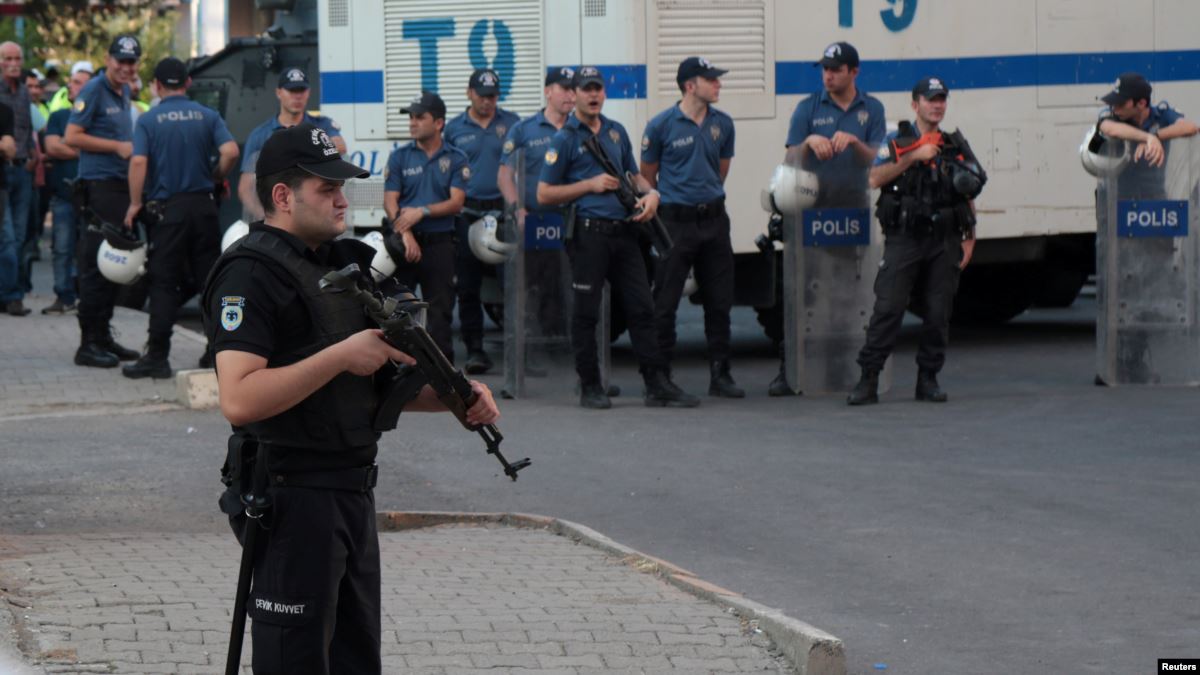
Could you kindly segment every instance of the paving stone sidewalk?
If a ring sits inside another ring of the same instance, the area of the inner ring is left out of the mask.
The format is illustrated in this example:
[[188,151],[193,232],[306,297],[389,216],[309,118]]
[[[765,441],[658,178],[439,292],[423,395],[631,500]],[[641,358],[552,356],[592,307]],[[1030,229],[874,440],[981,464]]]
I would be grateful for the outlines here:
[[[472,525],[450,525],[381,533],[383,569],[383,657],[385,673],[793,672],[755,624],[635,568],[627,561],[543,529]],[[223,670],[239,549],[231,536],[81,535],[0,536],[0,605],[14,612],[23,656],[32,673],[215,673]],[[250,663],[248,641],[242,664]]]
[[[104,369],[75,366],[73,359],[81,337],[75,314],[54,316],[41,315],[41,309],[54,301],[53,295],[32,294],[25,297],[25,304],[34,311],[26,317],[0,316],[0,333],[5,337],[0,352],[0,418],[24,415],[50,414],[91,408],[124,407],[174,403],[177,399],[174,379],[160,380],[147,379],[134,380],[124,377],[118,368]],[[148,314],[118,306],[111,323],[117,335],[117,341],[128,348],[140,350],[146,339]],[[202,337],[198,333],[177,327],[172,340],[171,364],[175,368],[195,368],[204,346]]]

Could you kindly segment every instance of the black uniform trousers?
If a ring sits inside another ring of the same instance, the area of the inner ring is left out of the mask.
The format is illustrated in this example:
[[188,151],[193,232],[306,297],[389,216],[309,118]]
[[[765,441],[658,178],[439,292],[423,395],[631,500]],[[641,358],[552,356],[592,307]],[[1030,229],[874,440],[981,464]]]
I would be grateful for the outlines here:
[[[455,290],[457,297],[459,321],[462,339],[469,349],[482,347],[484,328],[484,316],[481,298],[481,291],[484,268],[484,264],[470,249],[468,235],[469,226],[474,222],[474,217],[460,216],[456,218],[457,238],[455,261]],[[503,209],[503,200],[479,200],[467,199],[465,206],[476,211],[488,211]]]
[[[380,558],[373,492],[300,487],[278,487],[271,490],[273,504],[266,517],[269,528],[258,531],[251,589],[246,610],[251,620],[252,664],[254,675],[376,675],[381,673]],[[240,542],[248,519],[240,513],[229,521]]]
[[186,300],[184,286],[189,282],[185,275],[202,283],[220,254],[220,232],[217,209],[210,192],[177,194],[165,200],[162,220],[149,229],[150,253],[148,260],[149,283],[149,334],[151,346],[168,348],[179,306]]
[[[120,286],[109,281],[102,275],[97,266],[97,253],[105,238],[85,217],[78,227],[77,264],[79,291],[78,320],[85,339],[93,335],[106,334],[113,314],[113,309]],[[88,204],[99,220],[120,226],[123,222],[130,203],[127,182],[120,180],[87,181]]]
[[654,292],[655,310],[655,326],[659,347],[664,357],[669,361],[676,342],[676,315],[688,273],[693,267],[704,312],[704,323],[710,360],[727,360],[730,355],[730,316],[734,291],[734,260],[730,237],[730,222],[722,200],[704,208],[664,205],[658,210],[674,243],[671,251],[658,265]]
[[875,301],[864,347],[860,351],[857,361],[864,371],[879,372],[896,343],[904,314],[916,288],[920,297],[913,298],[923,317],[916,360],[920,369],[936,374],[943,367],[949,334],[949,322],[961,272],[962,247],[959,233],[917,235],[895,232],[886,235],[883,258],[874,285]]
[[634,224],[621,222],[579,218],[576,223],[574,236],[567,244],[567,251],[571,261],[574,308],[571,324],[571,336],[575,354],[576,370],[584,384],[598,384],[600,379],[596,334],[605,280],[609,282],[613,293],[622,304],[633,348],[641,370],[665,368],[667,364],[658,346],[654,328],[654,305],[645,264]]
[[421,258],[416,264],[397,260],[398,268],[393,278],[416,293],[419,285],[421,298],[429,304],[425,327],[436,344],[450,360],[455,359],[452,338],[452,324],[455,299],[455,237],[453,232],[438,233],[413,233],[421,249]]

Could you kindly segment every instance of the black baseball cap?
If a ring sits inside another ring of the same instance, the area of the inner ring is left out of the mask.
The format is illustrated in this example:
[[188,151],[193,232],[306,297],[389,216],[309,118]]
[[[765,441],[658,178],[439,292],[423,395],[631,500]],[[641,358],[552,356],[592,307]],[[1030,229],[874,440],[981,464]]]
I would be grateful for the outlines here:
[[325,131],[310,123],[303,123],[295,126],[277,130],[265,142],[258,158],[255,173],[260,176],[271,175],[295,167],[321,178],[338,181],[353,178],[369,178],[370,172],[342,159],[337,149]]
[[944,81],[937,77],[927,77],[918,81],[912,90],[912,97],[915,101],[919,96],[930,100],[939,96],[948,97],[949,90]]
[[173,88],[177,88],[183,85],[188,78],[188,70],[186,64],[180,59],[173,57],[166,57],[157,64],[154,70],[154,79],[167,86]]
[[135,36],[128,34],[123,34],[117,36],[110,45],[108,53],[118,60],[135,60],[140,59],[142,51],[140,43]]
[[476,69],[472,74],[469,81],[469,88],[482,96],[498,95],[500,90],[500,79],[498,74],[494,70],[488,69]]
[[419,96],[415,98],[406,106],[400,110],[400,114],[408,114],[414,116],[419,116],[429,112],[435,119],[440,118],[444,119],[446,115],[446,107],[444,102],[439,95],[431,91],[423,90]]
[[1152,91],[1151,85],[1140,73],[1128,72],[1120,75],[1113,88],[1109,93],[1101,97],[1101,101],[1110,106],[1122,104],[1127,100],[1149,99]]
[[549,68],[545,80],[545,86],[557,84],[567,88],[574,88],[573,80],[575,73],[575,69],[564,66],[563,67]]
[[295,67],[288,67],[281,72],[278,81],[277,87],[290,91],[298,91],[310,88],[310,82],[305,72],[301,68]]
[[695,56],[691,56],[682,61],[678,67],[676,81],[680,84],[697,76],[712,79],[719,78],[728,72],[727,70],[714,67],[706,58]]
[[837,67],[844,64],[852,68],[858,67],[860,63],[859,55],[855,47],[847,42],[841,41],[830,44],[824,51],[822,58],[813,65],[824,67]]
[[575,88],[582,88],[590,84],[598,84],[602,87],[606,86],[603,76],[597,68],[593,66],[582,66],[574,73],[573,83]]

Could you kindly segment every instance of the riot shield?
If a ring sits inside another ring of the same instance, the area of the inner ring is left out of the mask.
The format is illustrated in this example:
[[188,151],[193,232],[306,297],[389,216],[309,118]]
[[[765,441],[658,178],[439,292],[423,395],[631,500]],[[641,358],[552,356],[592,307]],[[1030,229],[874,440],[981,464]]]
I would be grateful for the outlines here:
[[[504,264],[504,384],[501,394],[508,399],[541,395],[562,395],[576,379],[570,333],[572,303],[571,268],[565,249],[563,216],[559,210],[536,208],[536,204],[528,204],[537,175],[526,170],[525,149],[515,152],[514,165],[520,218],[516,216],[506,221],[504,239],[517,244],[515,252]],[[609,355],[608,292],[606,286],[597,340],[600,347],[601,377],[607,387]]]
[[1200,181],[1200,138],[1190,137],[1163,142],[1166,158],[1162,166],[1153,167],[1144,159],[1129,159],[1120,168],[1100,177],[1097,193],[1097,378],[1105,384],[1200,385],[1200,327],[1196,324],[1200,305],[1200,237],[1198,233],[1198,185]]
[[[783,216],[784,364],[787,379],[793,390],[814,393],[843,393],[855,386],[861,371],[855,359],[864,342],[874,300],[873,285],[883,250],[882,234],[871,207],[875,196],[867,189],[865,167],[856,167],[842,171],[822,171],[818,176],[816,194],[809,207]],[[880,376],[880,393],[889,389],[891,361]]]

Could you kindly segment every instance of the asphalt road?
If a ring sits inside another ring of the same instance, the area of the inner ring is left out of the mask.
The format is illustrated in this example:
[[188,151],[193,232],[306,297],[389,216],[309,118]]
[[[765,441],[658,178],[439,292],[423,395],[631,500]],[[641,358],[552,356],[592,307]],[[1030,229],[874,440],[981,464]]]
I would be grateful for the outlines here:
[[[1200,565],[1196,476],[1200,469],[1200,390],[1094,387],[1092,303],[1085,299],[1072,309],[1032,311],[1007,327],[955,332],[943,384],[952,397],[946,406],[913,402],[914,346],[910,327],[898,353],[894,387],[879,406],[850,410],[838,396],[770,399],[764,393],[776,365],[749,312],[737,314],[735,376],[752,394],[746,401],[706,401],[697,410],[652,410],[640,406],[637,377],[619,346],[616,380],[626,391],[610,412],[578,409],[565,383],[540,383],[539,398],[503,403],[506,455],[531,457],[535,462],[515,484],[505,480],[477,437],[465,433],[446,415],[407,415],[381,445],[379,509],[532,512],[573,520],[833,633],[845,641],[850,672],[935,673],[1149,673],[1158,657],[1200,656]],[[69,417],[0,422],[6,458],[0,477],[0,532],[219,531],[225,526],[215,507],[226,426],[214,411],[104,417]],[[707,380],[698,313],[687,311],[677,380],[692,392],[703,393]]]

